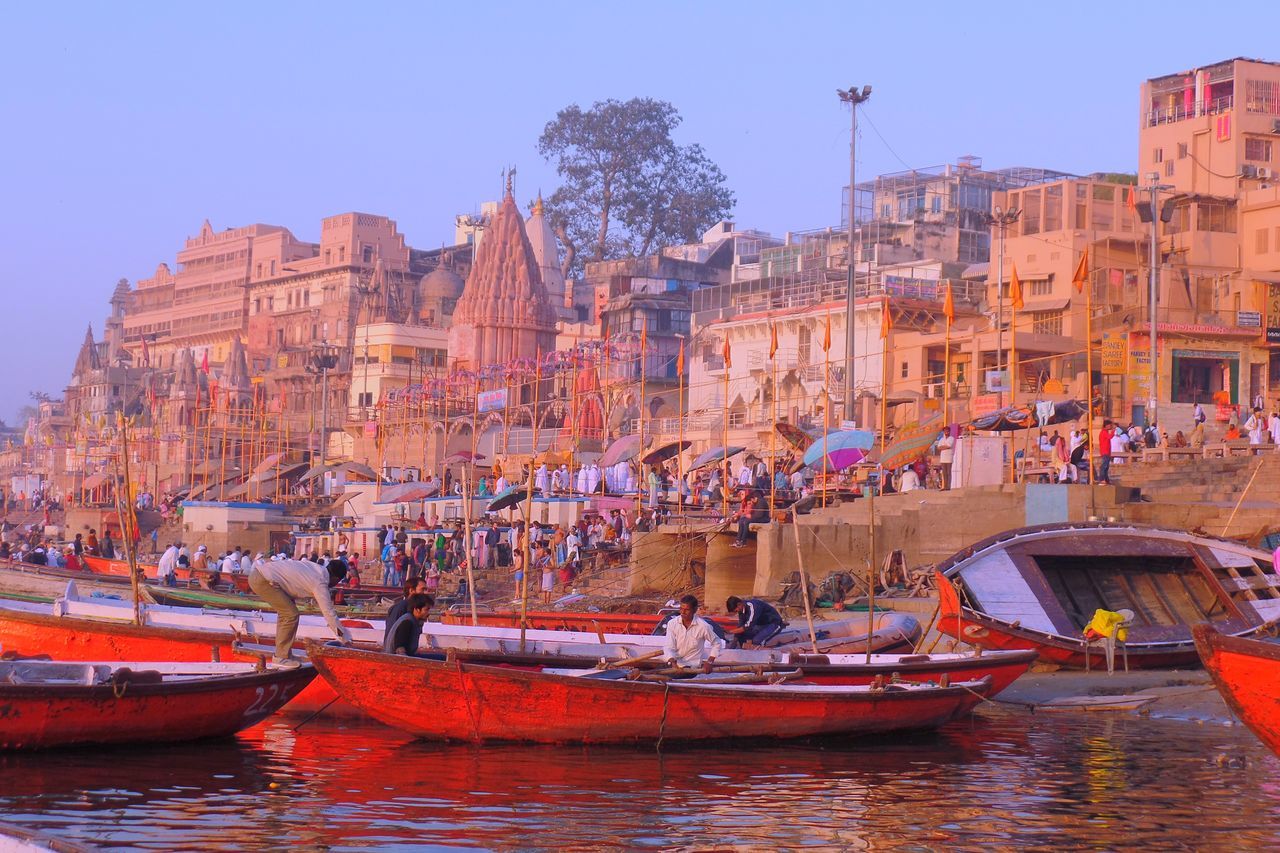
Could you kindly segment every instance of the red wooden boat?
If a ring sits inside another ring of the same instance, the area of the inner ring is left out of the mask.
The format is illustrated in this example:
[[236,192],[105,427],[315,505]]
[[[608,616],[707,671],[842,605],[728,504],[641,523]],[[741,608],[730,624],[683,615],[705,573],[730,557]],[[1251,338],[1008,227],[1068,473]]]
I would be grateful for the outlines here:
[[[144,625],[19,610],[11,607],[0,607],[0,648],[20,656],[48,656],[61,661],[105,661],[154,660],[197,663],[235,660],[233,623],[229,621],[225,632]],[[316,679],[302,689],[288,707],[291,712],[312,713],[332,705],[326,713],[354,715],[356,711],[343,703],[333,703],[337,696],[324,680]]]
[[[634,634],[643,635],[653,633],[660,621],[673,611],[654,614],[572,612],[531,610],[525,615],[529,628],[590,633]],[[477,615],[477,624],[481,626],[516,628],[520,627],[521,617],[519,610],[499,610],[479,609]],[[440,621],[445,624],[472,625],[470,610],[466,605],[455,605],[440,615]],[[715,622],[726,628],[737,626],[737,618],[702,614],[704,618]]]
[[[1035,649],[1043,660],[1083,669],[1086,661],[1083,631],[1097,609],[1135,613],[1125,645],[1130,666],[1140,668],[1190,666],[1198,661],[1190,626],[1207,621],[1224,634],[1243,636],[1261,634],[1280,619],[1280,578],[1272,567],[1270,554],[1233,541],[1138,525],[1089,522],[1021,528],[982,541],[939,564],[937,570],[939,597],[938,630],[970,644],[989,649]],[[1105,666],[1105,652],[1099,643],[1087,649],[1093,666]]]
[[312,681],[316,672],[310,665],[291,669],[269,668],[259,671],[249,664],[97,663],[71,663],[63,661],[0,660],[0,704],[5,722],[0,728],[0,749],[35,749],[81,745],[175,742],[231,735],[258,722],[281,708]]
[[893,685],[879,690],[867,687],[778,684],[709,684],[692,681],[659,683],[596,678],[392,655],[310,642],[306,645],[310,659],[343,698],[380,721],[420,737],[450,741],[511,741],[553,743],[618,743],[663,740],[694,740],[745,737],[791,738],[830,735],[864,735],[938,727],[972,709],[991,689],[990,679],[943,688]]
[[1194,627],[1195,642],[1201,658],[1221,695],[1238,718],[1243,722],[1276,754],[1280,756],[1280,642],[1226,636],[1207,624]]

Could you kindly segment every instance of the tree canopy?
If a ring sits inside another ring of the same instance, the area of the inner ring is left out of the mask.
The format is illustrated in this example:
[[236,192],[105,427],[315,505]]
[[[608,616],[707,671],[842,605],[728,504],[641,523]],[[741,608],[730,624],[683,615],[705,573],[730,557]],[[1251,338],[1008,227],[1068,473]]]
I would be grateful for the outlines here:
[[678,145],[671,136],[682,120],[672,103],[648,98],[634,98],[627,101],[608,100],[594,103],[588,111],[575,104],[560,111],[546,126],[539,140],[539,152],[550,162],[554,162],[563,183],[547,202],[548,216],[566,252],[561,264],[566,275],[580,272],[584,262],[646,255],[663,247],[696,241],[709,226],[731,214],[735,196],[725,185],[725,176],[699,144]]

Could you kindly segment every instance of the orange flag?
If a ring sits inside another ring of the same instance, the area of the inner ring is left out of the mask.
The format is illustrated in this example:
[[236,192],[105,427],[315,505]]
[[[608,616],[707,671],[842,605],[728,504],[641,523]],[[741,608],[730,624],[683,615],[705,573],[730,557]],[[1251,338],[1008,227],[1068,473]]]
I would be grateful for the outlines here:
[[685,344],[682,338],[680,345],[677,361],[677,372],[678,376],[683,376],[685,368]]
[[647,347],[647,316],[642,321],[642,328],[640,340],[640,349],[642,357]]
[[727,369],[731,367],[731,349],[729,339],[726,332],[723,344],[723,357],[725,364],[725,368]]
[[943,312],[949,326],[954,322],[955,312],[952,289],[949,283],[946,286],[946,292],[944,300]]
[[1010,283],[1010,291],[1011,305],[1015,311],[1024,307],[1023,295],[1021,284],[1016,271],[1016,263],[1012,267]]
[[883,307],[882,314],[882,322],[880,334],[881,339],[887,339],[893,328],[893,323],[891,309],[889,303],[886,301]]
[[1088,249],[1086,248],[1073,275],[1072,281],[1075,285],[1078,292],[1082,292],[1089,278],[1088,259]]
[[1134,186],[1129,186],[1126,199],[1126,206],[1132,215],[1137,216],[1137,211],[1136,194],[1137,188]]
[[778,340],[776,324],[771,322],[770,327],[771,339],[769,353],[769,358],[772,359],[774,358],[778,348]]
[[831,345],[831,320],[830,313],[827,313],[825,320],[825,329],[822,347],[825,352],[829,352]]

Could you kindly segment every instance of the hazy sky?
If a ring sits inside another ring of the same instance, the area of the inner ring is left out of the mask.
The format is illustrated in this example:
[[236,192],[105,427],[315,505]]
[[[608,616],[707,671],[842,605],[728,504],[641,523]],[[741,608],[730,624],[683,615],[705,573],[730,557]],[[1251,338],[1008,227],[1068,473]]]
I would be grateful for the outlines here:
[[502,167],[515,164],[520,202],[557,186],[554,171],[537,156],[536,140],[544,124],[567,104],[646,95],[671,101],[685,117],[678,139],[702,142],[737,194],[736,222],[778,233],[839,223],[839,188],[847,178],[848,111],[837,102],[836,87],[873,85],[861,130],[858,177],[980,156],[987,167],[1043,166],[1079,173],[1134,170],[1140,81],[1238,55],[1280,60],[1273,27],[1247,24],[1275,19],[1273,2],[1196,4],[1161,1],[1155,14],[1136,3],[1073,3],[1047,11],[1037,3],[584,3],[48,2],[4,4],[5,47],[0,53],[0,289],[9,327],[0,337],[0,418],[11,418],[33,388],[61,395],[88,322],[99,336],[116,279],[149,277],[207,217],[216,229],[258,222],[285,225],[302,239],[318,240],[321,217],[350,210],[389,215],[417,248],[450,243],[454,216],[498,195]]

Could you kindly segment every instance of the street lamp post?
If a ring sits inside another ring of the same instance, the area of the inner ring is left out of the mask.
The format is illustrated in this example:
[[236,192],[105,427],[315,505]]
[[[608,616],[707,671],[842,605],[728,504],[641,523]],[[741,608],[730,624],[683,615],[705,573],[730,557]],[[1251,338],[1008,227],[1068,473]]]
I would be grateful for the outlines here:
[[322,412],[320,430],[320,442],[321,464],[325,464],[327,460],[327,438],[329,419],[328,376],[330,371],[336,367],[339,359],[339,352],[337,347],[327,343],[316,346],[313,350],[310,361],[311,371],[320,373],[322,382]]
[[[869,85],[862,87],[860,92],[854,87],[836,92],[841,102],[849,104],[851,109],[851,126],[849,162],[848,218],[847,227],[848,249],[847,268],[847,288],[845,309],[846,333],[846,348],[844,390],[845,401],[844,410],[845,420],[856,421],[856,409],[854,376],[855,354],[855,275],[854,268],[855,214],[855,179],[856,175],[855,156],[857,118],[857,106],[869,99],[872,89]],[[830,376],[826,380],[829,395]]]
[[[1020,216],[1020,209],[1003,210],[1000,206],[995,206],[993,214],[988,214],[986,218],[989,225],[994,225],[998,227],[997,301],[998,305],[997,326],[997,373],[1000,377],[1001,385],[998,394],[998,407],[1004,408],[1004,353],[1003,349],[1004,293],[1003,273],[1005,238],[1008,226],[1016,222]],[[1012,396],[1014,387],[1010,376],[1010,391]]]

